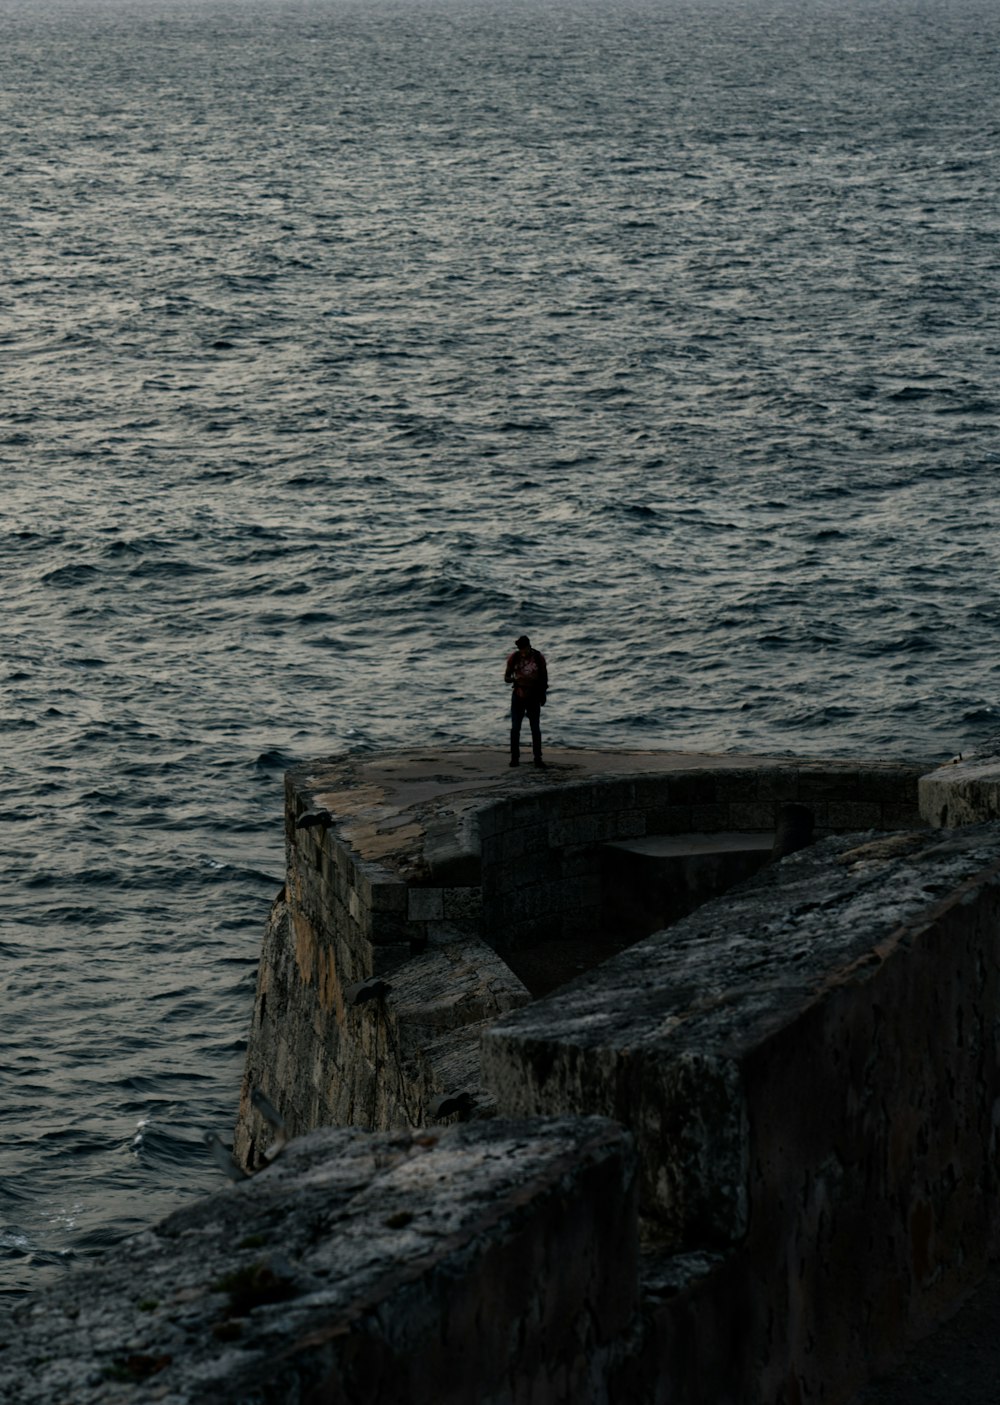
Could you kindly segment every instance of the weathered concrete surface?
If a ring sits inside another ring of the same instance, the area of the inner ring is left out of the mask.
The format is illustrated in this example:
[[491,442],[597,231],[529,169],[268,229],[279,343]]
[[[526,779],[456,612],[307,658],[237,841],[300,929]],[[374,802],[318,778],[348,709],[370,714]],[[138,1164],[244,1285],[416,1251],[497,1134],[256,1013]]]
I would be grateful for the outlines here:
[[[956,832],[827,840],[628,951],[558,993],[492,1025],[484,1034],[483,1071],[505,1113],[600,1112],[633,1129],[639,1151],[641,1206],[649,1228],[671,1252],[719,1251],[722,1261],[700,1288],[699,1332],[715,1321],[726,1333],[727,1381],[712,1377],[716,1398],[763,1402],[842,1399],[961,1299],[999,1246],[997,1125],[1000,1117],[1000,825]],[[686,1304],[673,1299],[660,1310],[666,1338]]]
[[158,1401],[168,1405],[464,1405],[480,1401],[597,1405],[607,1401],[607,1359],[633,1321],[637,1300],[634,1168],[627,1137],[606,1121],[577,1119],[524,1125],[493,1122],[414,1136],[323,1130],[289,1146],[269,1170],[184,1209],[34,1300],[10,1320],[0,1351],[0,1396],[7,1405],[107,1405]]
[[1000,754],[985,754],[949,763],[919,778],[919,802],[921,815],[928,824],[938,828],[971,824],[1000,819]]

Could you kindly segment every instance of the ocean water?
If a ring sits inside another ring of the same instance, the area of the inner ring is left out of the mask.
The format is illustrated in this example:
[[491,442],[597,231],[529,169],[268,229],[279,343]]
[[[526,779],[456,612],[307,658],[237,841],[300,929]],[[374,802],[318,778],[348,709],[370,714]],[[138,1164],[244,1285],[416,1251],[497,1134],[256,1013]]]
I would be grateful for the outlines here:
[[204,0],[0,0],[0,580],[0,846],[0,1295],[10,1300],[220,1181],[202,1137],[232,1133],[263,918],[282,878],[282,769],[313,754],[390,744],[505,743],[503,659],[522,629],[548,657],[553,687],[545,718],[551,743],[935,758],[970,750],[999,726],[1000,388],[1000,12],[980,0]]

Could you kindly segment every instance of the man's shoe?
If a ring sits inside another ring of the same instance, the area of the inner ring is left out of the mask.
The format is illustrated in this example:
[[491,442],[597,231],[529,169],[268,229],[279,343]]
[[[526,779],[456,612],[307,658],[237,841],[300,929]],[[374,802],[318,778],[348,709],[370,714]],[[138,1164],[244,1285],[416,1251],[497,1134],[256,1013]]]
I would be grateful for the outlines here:
[[519,759],[515,757],[512,757],[509,762],[509,767],[517,767],[519,764]]
[[540,758],[535,758],[533,764],[536,769],[547,769],[546,763]]

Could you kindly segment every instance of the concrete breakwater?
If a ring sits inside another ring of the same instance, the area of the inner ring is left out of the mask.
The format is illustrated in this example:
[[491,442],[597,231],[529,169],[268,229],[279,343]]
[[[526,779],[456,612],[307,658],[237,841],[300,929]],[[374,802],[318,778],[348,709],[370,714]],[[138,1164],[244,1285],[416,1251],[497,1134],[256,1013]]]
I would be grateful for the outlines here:
[[[997,1245],[997,1126],[1000,1122],[1000,839],[988,776],[906,765],[629,753],[555,753],[548,773],[506,773],[498,753],[474,749],[332,759],[293,771],[287,782],[288,881],[266,932],[235,1150],[250,1178],[180,1213],[38,1300],[0,1350],[0,1389],[12,1400],[767,1402],[844,1401],[954,1306],[979,1278]],[[775,817],[787,803],[810,808],[819,843],[769,863]],[[280,1110],[290,1142],[269,1162],[276,1134],[253,1090]],[[962,797],[963,828],[941,831],[947,794]]]

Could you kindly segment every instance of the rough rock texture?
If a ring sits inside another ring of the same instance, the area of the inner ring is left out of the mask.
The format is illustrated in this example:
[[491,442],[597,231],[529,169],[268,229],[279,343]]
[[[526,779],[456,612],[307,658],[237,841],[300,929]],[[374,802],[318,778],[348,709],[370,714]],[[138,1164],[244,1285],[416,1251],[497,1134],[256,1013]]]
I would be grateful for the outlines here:
[[[718,1343],[706,1357],[716,1374],[698,1388],[750,1402],[840,1399],[947,1311],[982,1274],[999,1238],[997,1118],[1000,1081],[1000,825],[960,831],[826,840],[621,955],[554,995],[492,1025],[484,1034],[483,1071],[504,1113],[600,1112],[634,1131],[640,1161],[640,1204],[649,1232],[671,1253],[717,1250],[723,1257],[698,1290],[698,1333],[725,1329],[727,1367],[719,1379]],[[671,1300],[660,1311],[662,1336],[690,1304]]]
[[480,1087],[478,1050],[481,1024],[529,1001],[527,989],[488,947],[471,937],[412,956],[360,992],[342,979],[323,935],[317,936],[314,964],[303,971],[303,948],[293,940],[294,917],[283,898],[278,898],[265,935],[235,1146],[239,1163],[253,1170],[276,1135],[250,1100],[254,1090],[262,1091],[284,1118],[287,1136],[295,1136],[327,1122],[381,1129],[421,1126],[431,1121],[434,1099],[467,1094],[463,1115],[491,1113],[492,1097]]
[[104,1405],[158,1401],[168,1405],[344,1405],[467,1405],[471,1402],[607,1402],[607,1357],[631,1324],[638,1299],[633,1163],[626,1136],[606,1121],[577,1119],[524,1125],[495,1122],[413,1136],[324,1130],[290,1145],[269,1170],[179,1212],[43,1295],[9,1321],[0,1354],[0,1396],[7,1405]]
[[1000,754],[993,752],[955,761],[919,778],[919,802],[921,815],[927,823],[939,828],[977,823],[1000,818]]

